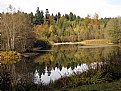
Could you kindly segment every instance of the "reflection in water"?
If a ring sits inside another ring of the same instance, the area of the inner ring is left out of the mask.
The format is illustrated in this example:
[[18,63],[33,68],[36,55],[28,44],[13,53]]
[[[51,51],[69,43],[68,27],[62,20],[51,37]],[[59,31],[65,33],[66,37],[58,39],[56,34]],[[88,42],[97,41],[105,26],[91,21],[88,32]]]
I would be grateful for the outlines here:
[[[120,62],[117,58],[121,59],[120,55],[120,47],[116,46],[110,47],[112,46],[107,47],[106,45],[104,48],[104,46],[97,48],[97,46],[95,47],[88,48],[87,46],[82,48],[75,46],[68,46],[71,48],[67,48],[67,46],[57,46],[52,49],[54,50],[53,52],[49,52],[44,55],[41,56],[35,59],[35,62],[40,65],[44,63],[45,64],[44,66],[45,68],[43,69],[44,73],[40,73],[40,78],[43,83],[47,83],[51,80],[56,80],[61,77],[63,76],[67,76],[68,74],[72,74],[74,72],[81,72],[85,71],[84,68],[87,70],[90,68],[96,69],[95,68],[96,66],[101,67],[104,65],[109,65],[113,66],[114,64],[115,63],[118,68],[119,61]],[[38,72],[40,72],[39,70],[42,68],[38,69]],[[80,68],[80,70],[77,69]],[[112,63],[113,61],[114,63]]]
[[40,77],[38,72],[37,71],[36,69],[34,76],[34,83],[38,84],[40,81]]
[[[30,62],[29,58],[28,60],[24,59],[23,60],[16,63],[17,64],[12,63],[14,64],[5,64],[7,65],[1,64],[0,67],[0,73],[1,71],[0,76],[0,80],[2,81],[1,84],[3,85],[0,85],[0,90],[5,91],[3,90],[7,91],[5,90],[8,89],[12,88],[10,87],[13,86],[18,83],[21,84],[27,84],[25,85],[32,83],[33,81],[34,74],[32,73],[34,73],[36,69],[35,70],[34,63],[32,62]],[[10,83],[10,85],[7,85],[7,89],[6,87],[6,83],[7,84]],[[6,82],[6,79],[10,79],[8,80]],[[7,75],[8,74],[10,75]]]
[[58,68],[56,66],[54,70],[52,67],[52,71],[51,69],[49,73],[46,66],[45,70],[45,74],[41,74],[41,81],[40,78],[39,74],[36,69],[35,73],[34,78],[35,76],[34,80],[35,78],[34,82],[38,84],[38,83],[42,82],[43,83],[49,83],[50,81],[54,81],[60,78],[65,76],[69,76],[76,73],[81,73],[90,69],[97,69],[95,68],[100,67],[104,65],[105,64],[107,63],[99,62],[100,63],[93,62],[95,63],[91,63],[90,65],[84,64],[86,63],[79,65],[73,69],[70,67],[71,68],[64,67],[63,66],[61,70]]
[[[87,70],[94,69],[99,70],[99,72],[106,69],[107,71],[118,75],[114,77],[118,77],[121,78],[120,74],[121,72],[121,47],[119,46],[100,47],[92,48],[83,48],[85,47],[81,48],[82,47],[74,45],[76,46],[71,45],[69,46],[65,45],[67,46],[54,46],[52,49],[53,51],[43,53],[42,52],[40,56],[33,59],[33,58],[22,59],[22,60],[12,64],[1,64],[0,67],[0,80],[2,81],[0,89],[4,89],[6,85],[4,85],[8,83],[11,85],[7,85],[8,87],[6,88],[8,88],[18,83],[26,85],[35,82],[36,84],[39,82],[47,83],[51,80],[56,80],[61,77],[64,76],[68,76],[77,72],[83,72]],[[9,79],[8,81],[7,83],[5,79]],[[102,68],[101,70],[99,69]],[[6,74],[7,76],[4,75]]]

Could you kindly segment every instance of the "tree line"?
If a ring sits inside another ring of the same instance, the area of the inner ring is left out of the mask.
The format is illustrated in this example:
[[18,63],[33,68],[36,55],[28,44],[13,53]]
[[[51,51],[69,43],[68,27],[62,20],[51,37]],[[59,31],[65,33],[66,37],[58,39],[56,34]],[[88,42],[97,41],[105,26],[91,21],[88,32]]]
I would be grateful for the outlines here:
[[[99,15],[95,13],[93,17],[92,17],[89,15],[88,15],[84,18],[81,17],[71,12],[69,14],[65,14],[63,15],[59,12],[56,14],[50,14],[48,9],[46,9],[45,13],[37,7],[36,13],[34,15],[32,12],[28,14],[20,11],[14,12],[0,13],[0,37],[1,43],[0,45],[2,50],[20,50],[25,51],[30,49],[33,48],[34,44],[36,41],[37,40],[46,40],[56,42],[75,42],[92,39],[108,39],[112,42],[116,43],[120,43],[121,41],[121,17],[111,18],[99,18]],[[12,11],[12,7],[10,7],[11,12]]]
[[111,42],[118,43],[121,41],[121,26],[120,28],[121,17],[109,18],[99,18],[99,16],[96,12],[92,18],[90,15],[88,15],[84,18],[77,16],[71,12],[68,14],[61,15],[61,14],[59,11],[58,13],[54,15],[55,14],[49,14],[49,10],[47,8],[44,16],[44,12],[42,10],[40,11],[38,7],[34,16],[33,13],[30,14],[31,18],[31,20],[35,26],[35,32],[38,36],[38,38],[43,39],[49,39],[49,41],[60,42],[72,42],[93,39],[109,39]]

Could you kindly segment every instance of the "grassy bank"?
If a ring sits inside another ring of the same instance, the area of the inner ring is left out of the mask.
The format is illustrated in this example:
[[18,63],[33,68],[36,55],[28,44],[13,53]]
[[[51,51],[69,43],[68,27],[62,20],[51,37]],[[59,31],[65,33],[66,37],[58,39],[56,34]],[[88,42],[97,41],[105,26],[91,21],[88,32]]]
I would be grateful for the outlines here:
[[121,81],[114,81],[116,82],[106,83],[99,84],[85,85],[76,87],[72,89],[60,89],[55,91],[121,91]]
[[93,39],[91,40],[86,40],[79,42],[67,42],[57,43],[51,42],[52,45],[65,45],[74,44],[87,45],[103,45],[108,44],[112,44],[114,43],[110,43],[110,41],[106,39]]
[[14,87],[13,87],[12,91],[121,91],[121,80],[117,80],[119,81],[108,82],[93,84],[81,85],[81,84],[77,86],[73,87],[73,85],[70,87],[66,88],[66,85],[65,87],[57,88],[60,84],[61,85],[60,83],[55,84],[55,86],[58,86],[56,87],[55,88],[52,84],[54,83],[51,83],[47,85],[39,84],[40,85],[34,84],[30,84],[26,85],[28,84],[25,84],[21,85],[23,84],[18,84]]
[[110,41],[106,39],[94,39],[90,40],[85,40],[81,42],[84,44],[89,45],[93,45],[106,44],[110,44]]

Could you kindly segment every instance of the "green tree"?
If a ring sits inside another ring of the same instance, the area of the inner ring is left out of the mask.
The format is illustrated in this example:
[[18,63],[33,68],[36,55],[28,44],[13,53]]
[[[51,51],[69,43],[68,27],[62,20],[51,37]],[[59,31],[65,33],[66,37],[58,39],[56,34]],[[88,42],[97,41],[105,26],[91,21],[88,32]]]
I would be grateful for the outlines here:
[[47,8],[45,14],[46,21],[49,21],[49,15],[50,17],[49,11]]
[[35,23],[36,25],[40,25],[44,23],[44,14],[42,10],[41,9],[41,13],[38,6],[37,9],[37,10],[35,14]]
[[69,20],[72,21],[74,20],[74,16],[72,12],[70,12],[69,16]]
[[37,10],[35,14],[35,22],[36,26],[37,24],[41,24],[41,14],[38,6],[37,9]]
[[55,23],[57,20],[57,16],[58,18],[57,13],[54,17]]
[[57,17],[58,15],[58,19],[62,18],[61,17],[61,15],[59,11]]
[[69,15],[67,14],[65,14],[65,17],[68,21],[69,19]]
[[116,18],[110,19],[106,27],[107,33],[107,37],[110,41],[111,39],[111,42],[117,43],[121,42],[121,17]]
[[44,22],[44,14],[42,10],[41,9],[40,16],[41,14],[40,19],[40,23],[43,24]]

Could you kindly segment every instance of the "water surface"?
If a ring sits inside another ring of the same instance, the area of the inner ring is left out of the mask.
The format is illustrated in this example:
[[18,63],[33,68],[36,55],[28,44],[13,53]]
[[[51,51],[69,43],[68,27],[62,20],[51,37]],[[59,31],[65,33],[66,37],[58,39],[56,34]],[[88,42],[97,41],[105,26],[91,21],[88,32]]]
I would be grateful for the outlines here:
[[[121,46],[95,46],[97,47],[87,46],[69,45],[61,45],[57,46],[53,46],[51,50],[53,51],[42,51],[39,56],[31,58],[25,58],[20,61],[16,63],[15,62],[13,63],[1,64],[1,86],[6,86],[6,85],[10,86],[11,84],[22,83],[28,84],[33,82],[37,84],[38,84],[41,82],[45,84],[51,82],[49,81],[54,81],[60,78],[65,76],[69,76],[72,74],[76,73],[80,73],[80,74],[86,71],[91,69],[102,68],[104,67],[104,69],[107,68],[111,68],[114,73],[119,74],[121,73]],[[6,81],[11,81],[7,83]],[[9,80],[6,80],[7,79]]]

